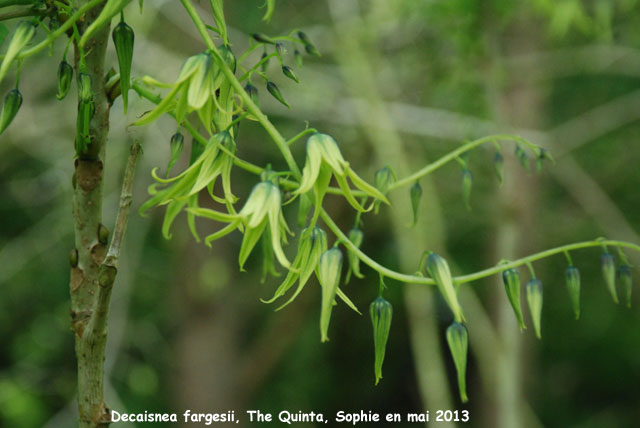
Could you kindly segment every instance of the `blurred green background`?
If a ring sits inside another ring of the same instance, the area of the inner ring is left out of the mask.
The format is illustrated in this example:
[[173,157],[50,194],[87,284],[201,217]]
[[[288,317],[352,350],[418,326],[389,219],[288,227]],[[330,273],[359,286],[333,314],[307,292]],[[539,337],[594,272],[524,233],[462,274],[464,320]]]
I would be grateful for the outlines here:
[[[401,177],[457,147],[462,141],[494,133],[516,133],[551,150],[558,162],[529,175],[515,161],[511,144],[502,146],[506,165],[505,184],[499,187],[492,168],[493,148],[477,149],[468,158],[474,181],[470,212],[463,207],[460,166],[453,162],[421,182],[424,192],[418,225],[412,229],[408,188],[391,194],[393,205],[363,216],[364,251],[391,268],[413,273],[424,250],[435,250],[447,256],[455,274],[467,273],[553,246],[603,236],[640,243],[640,4],[634,0],[403,0],[279,0],[271,23],[262,22],[262,1],[243,0],[224,4],[235,54],[249,47],[249,33],[284,34],[295,28],[305,29],[323,54],[321,58],[306,57],[298,85],[286,79],[274,63],[268,71],[293,108],[289,111],[272,99],[260,85],[261,106],[287,138],[304,129],[304,122],[334,136],[356,171],[371,182],[375,171],[388,163]],[[633,308],[613,305],[601,278],[597,248],[573,254],[583,280],[581,321],[574,321],[564,281],[565,259],[559,256],[534,264],[545,289],[541,342],[535,339],[531,328],[520,334],[498,276],[461,287],[470,337],[469,404],[459,403],[453,366],[444,343],[444,331],[452,318],[433,288],[386,282],[395,311],[381,384],[374,388],[372,332],[366,309],[377,292],[378,274],[363,266],[364,280],[353,279],[344,289],[365,315],[359,316],[341,304],[333,311],[329,342],[321,345],[318,332],[320,292],[314,278],[295,303],[278,313],[258,300],[269,296],[280,282],[274,277],[261,284],[261,257],[257,250],[242,274],[237,268],[240,233],[215,242],[212,251],[191,239],[183,216],[174,224],[172,240],[163,240],[160,229],[163,212],[156,210],[147,219],[133,213],[112,302],[106,365],[107,405],[120,412],[237,411],[244,423],[246,409],[319,411],[331,417],[339,410],[407,413],[441,409],[469,409],[473,427],[636,427],[640,418],[640,321],[636,286]],[[56,70],[65,46],[59,42],[51,54],[26,61],[19,86],[25,101],[13,124],[0,138],[0,427],[72,427],[75,409],[75,359],[69,322],[68,253],[73,244],[70,201],[75,107],[72,96],[61,102],[55,99]],[[134,3],[127,10],[127,20],[136,32],[133,77],[148,75],[172,82],[185,58],[205,48],[178,1],[146,0],[142,16]],[[144,157],[138,169],[134,200],[136,209],[145,200],[153,166],[165,168],[175,124],[168,116],[141,130],[126,126],[151,106],[131,93],[129,116],[123,117],[120,99],[114,105],[106,164],[105,224],[113,225],[122,171],[131,138],[143,141]],[[276,149],[260,126],[244,121],[239,129],[238,154],[256,164],[285,167]],[[345,231],[353,225],[354,213],[342,198],[329,197],[326,206]],[[234,169],[234,192],[244,198],[257,178]],[[295,225],[296,206],[285,209],[289,224]],[[293,147],[299,163],[304,161],[304,143]],[[197,225],[203,235],[217,226],[204,222]],[[639,254],[629,254],[632,264],[640,265]],[[107,62],[117,65],[111,45]],[[12,85],[7,78],[1,88],[3,95]],[[212,23],[205,1],[199,7]]]

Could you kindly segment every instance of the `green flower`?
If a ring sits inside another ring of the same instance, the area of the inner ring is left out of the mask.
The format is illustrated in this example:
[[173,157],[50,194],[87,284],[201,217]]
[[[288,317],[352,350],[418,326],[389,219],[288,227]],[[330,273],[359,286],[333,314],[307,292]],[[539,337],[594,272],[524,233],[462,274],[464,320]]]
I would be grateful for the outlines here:
[[347,182],[348,177],[354,186],[368,195],[389,204],[387,198],[377,189],[364,181],[350,168],[349,163],[344,159],[336,141],[328,134],[314,133],[307,141],[307,156],[299,188],[295,192],[295,194],[303,194],[314,189],[316,194],[316,209],[320,208],[322,199],[328,187],[331,175],[335,176],[337,182],[348,202],[358,211],[368,211],[356,199]]

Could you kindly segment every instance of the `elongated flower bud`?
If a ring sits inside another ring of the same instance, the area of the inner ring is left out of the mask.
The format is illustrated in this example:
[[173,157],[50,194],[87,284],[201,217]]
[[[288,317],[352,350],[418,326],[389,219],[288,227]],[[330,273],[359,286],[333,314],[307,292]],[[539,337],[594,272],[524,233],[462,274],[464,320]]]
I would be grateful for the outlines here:
[[126,114],[128,107],[128,92],[130,85],[130,76],[132,63],[134,42],[135,36],[132,28],[123,21],[121,21],[114,29],[112,33],[113,40],[116,50],[118,61],[120,76],[120,81],[121,93],[123,101],[124,113]]
[[493,162],[494,170],[499,181],[500,185],[502,185],[504,177],[504,159],[501,153],[500,152],[496,152],[494,156]]
[[445,301],[446,301],[454,315],[454,319],[458,322],[462,322],[465,318],[457,298],[456,291],[454,287],[449,267],[445,259],[433,252],[427,257],[427,271],[436,283]]
[[526,152],[522,147],[520,144],[516,145],[515,154],[523,168],[528,172],[530,172],[530,165],[528,156]]
[[57,75],[58,79],[57,83],[58,89],[56,96],[58,100],[64,99],[69,92],[73,75],[73,69],[71,65],[64,59],[59,65]]
[[520,273],[515,267],[507,270],[503,271],[502,276],[506,294],[515,314],[520,330],[524,330],[526,327],[523,318],[520,300],[521,290]]
[[[350,251],[348,253],[349,271],[347,275],[347,280],[344,282],[348,282],[351,272],[358,278],[364,278],[360,271],[360,260],[354,252]],[[359,249],[363,241],[364,236],[362,230],[356,227],[354,227],[349,231],[348,236],[349,240]]]
[[606,285],[613,299],[614,303],[618,304],[618,299],[615,282],[616,273],[615,260],[614,256],[605,250],[601,256],[601,265],[603,276],[605,280]]
[[328,341],[328,329],[334,300],[339,286],[343,257],[341,251],[337,248],[333,248],[326,251],[321,255],[316,271],[322,290],[322,301],[320,323],[321,341],[324,342]]
[[308,214],[309,214],[312,203],[311,198],[306,195],[301,195],[299,199],[299,208],[297,218],[297,222],[299,227],[304,227],[307,221]]
[[462,172],[462,187],[463,199],[467,210],[471,211],[470,199],[473,182],[473,178],[472,174],[469,170],[465,168]]
[[466,373],[468,346],[468,336],[467,329],[461,323],[455,322],[446,329],[446,339],[456,368],[457,376],[460,398],[463,403],[468,401],[466,390]]
[[573,308],[575,319],[579,319],[580,315],[580,290],[581,286],[580,281],[580,275],[579,271],[576,267],[572,266],[568,266],[565,271],[565,278],[567,287]]
[[264,52],[261,57],[261,60],[262,62],[260,66],[260,69],[262,73],[266,73],[267,71],[270,60],[271,59],[265,59],[267,58],[267,54],[268,53]]
[[244,88],[247,93],[250,97],[253,102],[254,102],[257,106],[259,101],[258,96],[258,89],[253,85],[250,82],[246,84]]
[[90,75],[83,71],[78,74],[77,82],[78,86],[78,97],[81,102],[88,102],[92,101],[93,97],[92,86],[92,80]]
[[274,40],[267,36],[261,33],[253,33],[251,37],[255,40],[260,43],[273,44],[277,44]]
[[534,327],[536,338],[541,339],[541,316],[543,301],[543,293],[542,284],[540,280],[534,278],[527,282],[526,287],[526,292],[528,305]]
[[293,71],[294,70],[290,67],[285,65],[285,66],[282,67],[282,71],[285,76],[294,81],[299,84],[299,80]]
[[[390,186],[395,180],[395,175],[393,171],[390,166],[385,166],[375,172],[374,178],[376,187],[383,196],[387,194]],[[374,212],[377,214],[381,200],[376,200],[374,203]]]
[[413,221],[412,225],[415,225],[417,223],[419,207],[423,192],[422,187],[417,180],[410,188],[410,196],[412,208],[413,216]]
[[167,168],[167,176],[169,175],[170,171],[175,164],[178,160],[182,152],[184,145],[184,139],[183,135],[179,132],[178,132],[172,136],[170,142],[170,157]]
[[95,111],[95,106],[93,101],[80,101],[78,105],[76,139],[76,154],[84,153],[91,142],[91,137],[89,133],[91,120]]
[[23,100],[21,93],[18,89],[14,88],[8,92],[4,99],[4,103],[3,105],[2,112],[0,115],[0,133],[1,135],[10,124],[16,115],[20,108]]
[[282,57],[286,54],[286,50],[284,44],[281,42],[276,42],[275,47],[275,49],[277,53],[280,57]]
[[230,46],[224,45],[218,48],[218,49],[221,56],[225,62],[229,67],[234,74],[237,66],[237,61],[235,56],[232,51]]
[[623,298],[625,303],[627,307],[631,307],[632,283],[632,276],[630,267],[626,264],[622,264],[618,270],[618,277]]
[[266,86],[269,93],[281,103],[290,109],[290,107],[283,97],[279,89],[276,84],[270,81],[268,81]]
[[308,54],[313,55],[319,57],[321,56],[320,52],[317,50],[315,46],[304,32],[300,31],[299,30],[298,35],[299,39],[302,41]]
[[380,296],[370,304],[370,312],[373,328],[375,359],[374,369],[375,377],[375,384],[377,385],[382,377],[382,368],[385,356],[386,346],[388,340],[392,318],[393,310],[391,303]]

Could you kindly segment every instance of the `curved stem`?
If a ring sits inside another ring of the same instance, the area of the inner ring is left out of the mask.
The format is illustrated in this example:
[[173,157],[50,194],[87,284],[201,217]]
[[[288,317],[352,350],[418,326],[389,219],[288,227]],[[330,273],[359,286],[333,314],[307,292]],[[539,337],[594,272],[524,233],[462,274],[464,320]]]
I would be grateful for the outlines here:
[[[529,264],[535,261],[550,257],[567,251],[601,246],[602,244],[613,245],[631,249],[640,252],[640,245],[628,242],[615,240],[592,240],[560,246],[536,253],[530,255],[516,260],[505,263],[470,274],[454,277],[453,280],[456,285],[467,283],[494,275],[511,268]],[[401,282],[428,285],[436,285],[433,279],[415,275],[404,274],[390,269],[381,265],[364,253],[351,242],[335,223],[324,209],[322,209],[320,215],[327,226],[343,243],[351,251],[357,255],[360,260],[385,277],[391,278]]]
[[490,142],[494,142],[499,140],[516,142],[527,146],[535,152],[539,149],[537,146],[518,136],[503,134],[497,134],[483,137],[479,139],[466,143],[435,161],[427,165],[423,168],[404,178],[395,182],[389,186],[389,191],[410,184],[438,169],[453,160],[456,160],[461,155],[483,144]]

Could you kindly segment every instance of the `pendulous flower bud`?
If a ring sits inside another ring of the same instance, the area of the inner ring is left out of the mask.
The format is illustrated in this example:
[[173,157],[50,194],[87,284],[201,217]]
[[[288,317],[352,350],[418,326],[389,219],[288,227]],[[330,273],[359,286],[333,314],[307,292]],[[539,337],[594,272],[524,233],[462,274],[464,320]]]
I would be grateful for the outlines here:
[[57,99],[60,100],[64,99],[69,92],[73,75],[73,69],[71,65],[64,59],[59,65],[57,75],[58,79],[57,83],[58,87],[58,91],[56,95]]
[[266,86],[269,93],[281,103],[290,109],[290,107],[283,97],[279,89],[276,84],[270,81],[268,81]]
[[[349,270],[346,281],[348,283],[351,272],[358,278],[364,278],[360,271],[360,260],[354,252],[350,251],[348,253]],[[354,227],[349,231],[348,236],[349,240],[359,249],[363,241],[364,236],[362,230],[357,227]]]
[[460,305],[458,301],[456,291],[454,287],[449,267],[445,259],[433,252],[429,254],[427,261],[427,271],[436,283],[445,301],[446,301],[454,315],[454,319],[458,322],[462,322],[465,318]]
[[473,178],[472,174],[469,170],[465,168],[462,172],[462,187],[463,199],[466,207],[468,211],[472,211],[471,210],[470,200],[473,182]]
[[516,267],[503,271],[502,276],[506,294],[516,316],[520,330],[524,330],[526,327],[523,318],[520,301],[521,289],[520,274]]
[[376,386],[382,377],[382,368],[385,356],[386,346],[388,340],[392,318],[393,310],[391,303],[386,300],[382,297],[379,297],[370,304],[370,313],[373,329],[375,360],[374,366],[375,380]]
[[282,57],[286,54],[286,50],[284,44],[281,42],[276,42],[275,47],[275,49],[277,53],[280,57]]
[[258,89],[253,85],[249,82],[245,85],[244,89],[247,93],[255,104],[258,105],[259,100],[258,97]]
[[320,323],[321,341],[325,342],[329,340],[327,335],[334,300],[339,286],[342,267],[343,257],[341,251],[337,248],[333,248],[324,252],[321,256],[317,266],[316,271],[322,290],[322,301]]
[[122,99],[123,99],[124,113],[126,114],[128,106],[128,92],[130,85],[130,76],[132,63],[134,43],[135,36],[132,28],[123,21],[122,21],[113,29],[112,36],[117,55],[120,75],[120,83]]
[[307,221],[308,214],[309,214],[312,203],[311,198],[306,195],[301,195],[299,199],[299,208],[297,218],[298,227],[303,228]]
[[301,40],[305,47],[305,49],[308,54],[320,57],[321,55],[314,45],[305,33],[301,31],[298,31],[298,38]]
[[78,97],[80,101],[86,103],[91,102],[93,98],[92,85],[92,81],[91,77],[87,72],[81,71],[77,77],[78,91]]
[[250,36],[254,39],[254,40],[260,43],[273,44],[277,44],[274,40],[267,36],[261,33],[255,33]]
[[455,322],[446,329],[446,339],[456,368],[458,383],[460,398],[463,403],[468,401],[466,390],[466,373],[468,346],[468,336],[467,329],[461,323]]
[[285,76],[299,84],[299,80],[293,71],[291,67],[285,65],[285,66],[282,67],[282,71]]
[[422,187],[417,180],[410,188],[410,196],[412,208],[413,216],[413,221],[412,225],[415,225],[417,223],[418,213],[420,202],[423,192]]
[[533,278],[526,283],[526,292],[528,305],[536,336],[539,340],[541,337],[541,316],[543,300],[543,293],[542,284],[540,280]]
[[581,286],[580,281],[580,275],[579,271],[576,267],[572,266],[568,266],[565,271],[565,278],[567,287],[571,301],[576,321],[580,316],[580,290]]
[[494,170],[499,181],[500,185],[502,185],[504,177],[504,159],[501,153],[500,152],[496,152],[494,156],[493,162]]
[[175,164],[178,160],[182,152],[184,145],[184,137],[180,132],[176,132],[171,138],[170,143],[170,157],[167,168],[167,176],[169,175],[170,171]]
[[516,144],[515,154],[523,168],[528,172],[530,172],[530,164],[528,156],[526,152],[522,147],[520,144]]
[[618,299],[615,282],[616,273],[615,260],[614,256],[605,250],[601,256],[601,265],[603,276],[605,280],[606,285],[613,299],[614,303],[618,304]]
[[15,117],[21,106],[23,100],[22,96],[20,92],[16,87],[8,92],[4,99],[4,102],[2,110],[0,114],[0,133],[1,135],[10,124]]
[[625,303],[627,307],[631,307],[632,283],[632,276],[630,267],[626,264],[622,264],[618,270],[618,277],[623,298]]

